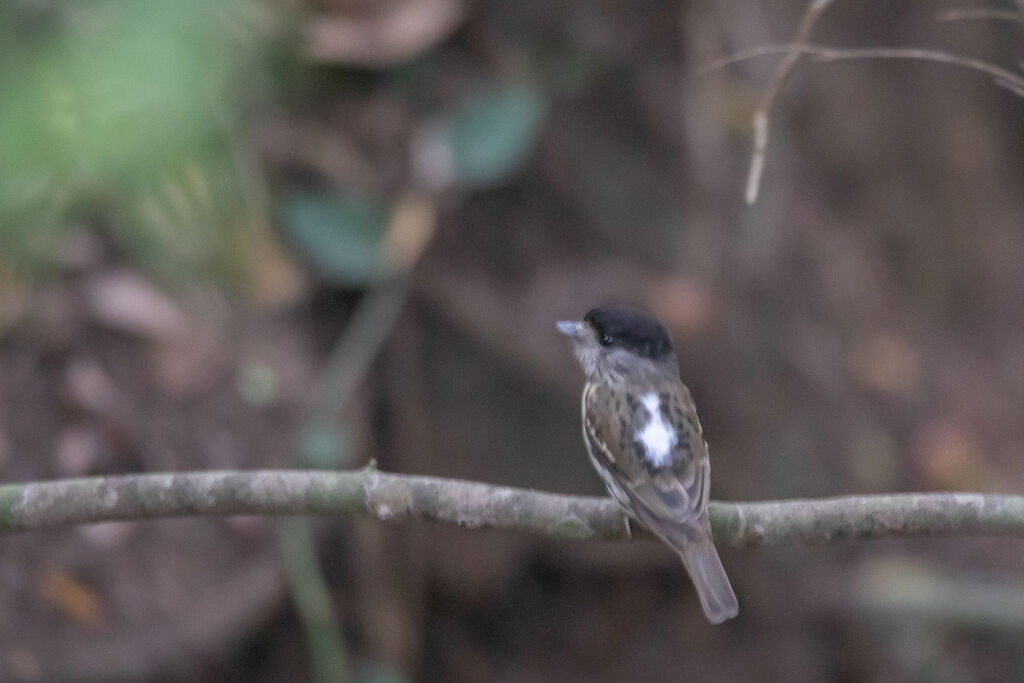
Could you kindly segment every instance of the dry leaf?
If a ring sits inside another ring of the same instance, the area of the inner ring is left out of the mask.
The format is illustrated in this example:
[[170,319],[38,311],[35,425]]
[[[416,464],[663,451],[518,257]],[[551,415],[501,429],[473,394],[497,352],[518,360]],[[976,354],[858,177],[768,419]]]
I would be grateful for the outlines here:
[[40,595],[81,625],[91,628],[97,628],[104,622],[101,599],[94,591],[63,569],[56,567],[50,567],[39,576],[38,588]]

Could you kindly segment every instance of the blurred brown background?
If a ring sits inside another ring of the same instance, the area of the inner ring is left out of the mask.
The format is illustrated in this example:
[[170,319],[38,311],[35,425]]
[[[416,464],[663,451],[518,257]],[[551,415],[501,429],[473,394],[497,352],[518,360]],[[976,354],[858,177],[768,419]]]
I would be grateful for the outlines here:
[[[644,305],[670,327],[712,449],[714,498],[742,500],[921,490],[1024,491],[1024,100],[982,74],[950,65],[886,60],[798,64],[775,103],[761,195],[754,207],[743,204],[753,111],[778,59],[765,56],[698,76],[699,67],[738,50],[790,40],[807,3],[389,0],[56,3],[13,0],[0,11],[0,477],[12,481],[130,472],[228,468],[365,466],[583,494],[604,492],[583,454],[577,401],[582,379],[553,323],[609,300]],[[742,606],[739,619],[711,628],[675,558],[656,543],[572,544],[423,524],[387,525],[370,521],[229,519],[106,525],[0,539],[0,680],[721,681],[998,681],[1024,678],[1024,546],[1006,539],[939,539],[721,551]],[[918,46],[1020,69],[1024,10],[1015,3],[972,4],[1006,16],[936,21],[959,2],[836,2],[813,29],[812,42],[837,46]]]

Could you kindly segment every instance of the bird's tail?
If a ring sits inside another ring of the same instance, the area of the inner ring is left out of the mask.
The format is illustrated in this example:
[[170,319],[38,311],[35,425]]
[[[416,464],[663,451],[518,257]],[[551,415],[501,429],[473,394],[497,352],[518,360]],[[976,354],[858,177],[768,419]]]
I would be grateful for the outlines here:
[[692,580],[707,618],[714,625],[734,617],[738,614],[738,602],[711,537],[710,529],[704,527],[697,533],[687,533],[685,539],[669,539],[671,544],[678,552]]

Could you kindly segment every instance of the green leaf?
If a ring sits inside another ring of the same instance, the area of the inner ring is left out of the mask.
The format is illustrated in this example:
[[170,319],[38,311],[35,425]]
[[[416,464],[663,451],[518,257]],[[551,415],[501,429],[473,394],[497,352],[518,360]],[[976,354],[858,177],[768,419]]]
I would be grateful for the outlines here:
[[390,218],[390,208],[379,198],[334,195],[325,193],[305,192],[292,195],[283,201],[280,212],[285,233],[296,247],[305,255],[321,275],[339,284],[350,286],[363,286],[383,276],[381,242]]
[[407,679],[398,671],[385,664],[375,663],[370,666],[369,670],[363,673],[359,678],[359,683],[406,683]]
[[303,426],[299,433],[298,450],[303,463],[314,468],[329,469],[338,469],[345,465],[350,450],[348,437],[341,428],[329,424],[317,422],[312,422]]
[[472,188],[493,185],[503,180],[520,167],[533,149],[546,108],[546,101],[538,90],[522,86],[504,86],[475,94],[454,111],[446,124],[451,155],[453,183],[463,187]]
[[263,363],[255,362],[241,364],[236,382],[237,390],[244,402],[251,406],[260,407],[269,406],[277,400],[279,393],[279,383],[277,375],[273,368]]

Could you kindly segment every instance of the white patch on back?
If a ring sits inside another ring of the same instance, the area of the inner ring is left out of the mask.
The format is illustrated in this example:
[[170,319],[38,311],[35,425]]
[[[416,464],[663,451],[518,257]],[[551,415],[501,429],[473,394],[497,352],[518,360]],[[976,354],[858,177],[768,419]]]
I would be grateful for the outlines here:
[[678,436],[676,432],[662,415],[660,408],[660,402],[656,393],[650,392],[641,397],[641,401],[649,413],[649,418],[642,428],[635,433],[634,438],[644,446],[648,460],[655,466],[662,466],[670,464],[672,450],[678,443]]

